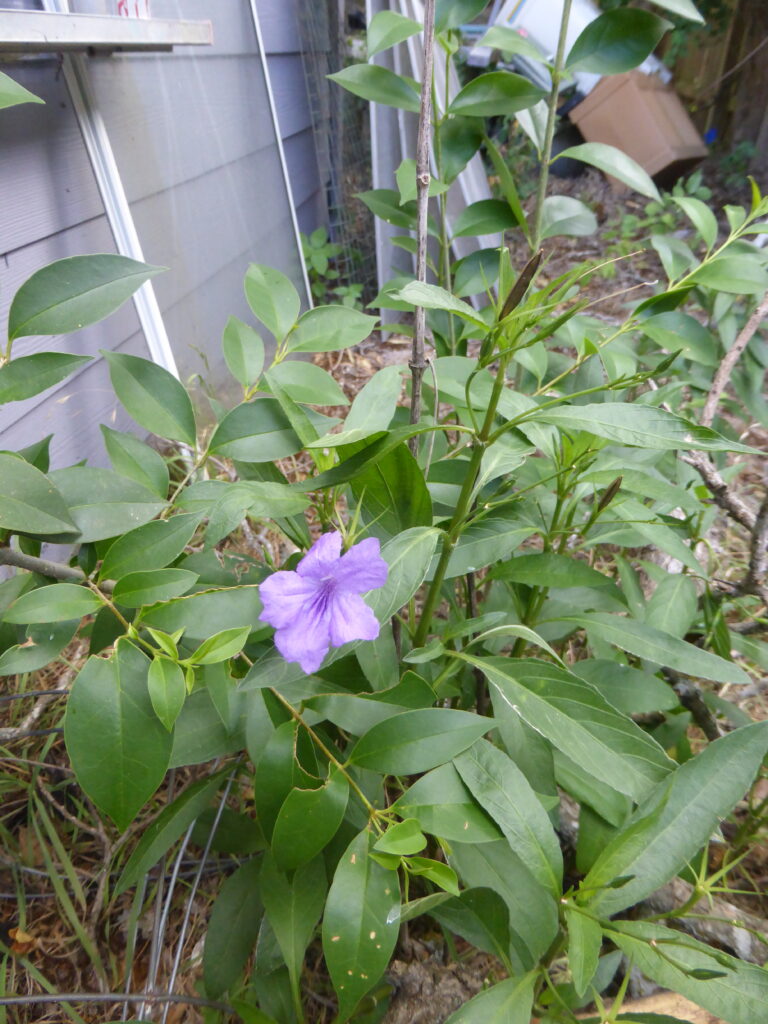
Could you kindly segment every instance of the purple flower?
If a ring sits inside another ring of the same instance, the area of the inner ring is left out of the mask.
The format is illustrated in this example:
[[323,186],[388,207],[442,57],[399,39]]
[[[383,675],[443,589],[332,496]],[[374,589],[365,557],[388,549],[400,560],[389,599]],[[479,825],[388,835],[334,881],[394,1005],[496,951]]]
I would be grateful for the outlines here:
[[263,609],[260,619],[276,628],[275,645],[286,661],[299,663],[303,671],[310,674],[318,669],[331,646],[337,647],[354,640],[372,640],[378,638],[380,626],[375,616],[360,595],[386,583],[388,565],[380,556],[379,540],[372,538],[363,540],[341,556],[342,534],[335,532],[322,535],[293,571],[278,571],[261,584],[260,591]]

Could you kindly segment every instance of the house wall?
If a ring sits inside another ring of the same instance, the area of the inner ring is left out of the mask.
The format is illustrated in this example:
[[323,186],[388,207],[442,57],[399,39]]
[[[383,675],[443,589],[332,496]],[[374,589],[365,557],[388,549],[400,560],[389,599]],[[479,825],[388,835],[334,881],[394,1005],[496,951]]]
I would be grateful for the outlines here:
[[[230,313],[251,320],[241,283],[249,262],[267,262],[287,273],[304,296],[304,279],[250,7],[247,0],[152,0],[154,16],[213,20],[213,47],[179,47],[169,54],[120,54],[87,58],[88,77],[112,147],[146,261],[170,268],[153,282],[175,360],[183,380],[199,376],[214,392],[226,385],[227,374],[220,355],[219,337]],[[0,322],[4,322],[13,292],[34,270],[57,258],[87,252],[114,252],[115,246],[57,59],[46,56],[0,66],[47,103],[9,109],[0,114]],[[98,422],[128,430],[130,423],[113,398],[102,358],[97,357],[83,372],[57,388],[28,401],[0,407],[0,447],[25,446],[55,429],[58,435],[51,448],[55,466],[86,458],[93,464],[105,463]],[[295,0],[257,0],[287,164],[301,225],[311,231],[323,212],[296,25],[298,6]],[[51,348],[97,355],[99,348],[149,355],[132,302],[103,323],[64,338],[19,340],[18,355]],[[115,13],[113,0],[72,0],[72,9],[80,13]]]

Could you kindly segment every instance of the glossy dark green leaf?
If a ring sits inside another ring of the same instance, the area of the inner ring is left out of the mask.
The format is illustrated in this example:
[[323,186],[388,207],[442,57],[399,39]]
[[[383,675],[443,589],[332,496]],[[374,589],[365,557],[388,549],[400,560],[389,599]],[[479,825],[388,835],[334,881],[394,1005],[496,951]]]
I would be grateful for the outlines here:
[[477,658],[471,657],[470,661],[483,671],[497,695],[530,726],[539,732],[568,757],[608,785],[638,800],[644,799],[656,785],[667,777],[674,765],[658,744],[630,719],[616,711],[597,691],[574,675],[548,663],[525,659],[516,660],[500,657]]
[[369,524],[370,533],[383,539],[396,536],[408,528],[419,526],[432,526],[432,502],[420,468],[405,444],[401,444],[376,464],[365,470],[354,479],[351,486],[364,522]]
[[379,980],[387,966],[396,943],[399,930],[398,910],[400,901],[397,874],[383,868],[369,856],[372,840],[371,834],[365,829],[350,844],[339,861],[327,899],[323,921],[322,940],[326,964],[339,1000],[339,1022],[347,1021],[359,1001]]
[[[707,841],[721,818],[728,814],[752,782],[768,749],[768,722],[760,722],[740,729],[710,744],[700,753],[677,769],[668,783],[662,786],[640,805],[627,824],[604,849],[585,880],[584,886],[603,886],[617,876],[632,875],[632,879],[622,888],[598,890],[589,899],[589,907],[602,916],[609,916],[640,901],[675,876]],[[625,842],[625,833],[633,829],[634,842]]]
[[115,895],[119,895],[138,882],[148,872],[185,832],[189,826],[207,807],[228,773],[228,769],[191,784],[148,825],[124,866],[116,886]]
[[37,671],[52,662],[72,639],[79,624],[79,619],[55,623],[47,621],[43,623],[31,625],[26,631],[26,638],[23,643],[9,647],[0,656],[0,676],[6,676]]
[[116,585],[113,593],[114,599],[117,603],[129,608],[136,608],[177,597],[189,591],[199,578],[197,574],[181,569],[154,569],[154,570],[129,573],[122,576]]
[[258,594],[258,587],[247,585],[210,590],[182,597],[154,606],[143,613],[142,622],[147,625],[156,627],[171,633],[183,628],[185,640],[202,642],[215,633],[226,629],[249,626],[253,630],[256,626],[262,607]]
[[471,999],[447,1019],[446,1024],[529,1024],[533,1002],[534,990],[538,976],[536,972],[530,972],[522,976],[514,976],[497,983],[487,990],[482,991]]
[[81,356],[52,352],[43,352],[14,359],[0,368],[0,405],[26,399],[44,391],[63,380],[90,360],[90,356]]
[[509,911],[507,906],[498,894],[490,888],[467,888],[459,895],[441,903],[429,912],[438,922],[476,947],[498,958],[510,969],[509,954],[510,940]]
[[165,268],[151,266],[114,253],[71,257],[51,263],[33,274],[16,292],[8,316],[8,335],[10,340],[25,336],[65,334],[97,322],[118,309],[144,282]]
[[424,831],[448,840],[478,844],[495,841],[502,837],[500,829],[475,802],[452,763],[447,763],[427,773],[405,791],[391,807],[404,817],[412,817],[419,821]]
[[[664,987],[680,993],[690,1000],[731,1024],[750,1024],[765,1019],[768,1008],[768,972],[763,968],[726,955],[692,938],[659,924],[643,921],[612,921],[608,935],[642,973]],[[702,981],[691,976],[692,970],[719,971],[726,965],[725,976]]]
[[42,104],[44,101],[19,84],[13,79],[4,73],[0,71],[0,109],[26,103],[33,103]]
[[290,879],[277,868],[271,855],[265,854],[260,880],[266,915],[272,928],[289,972],[294,990],[298,990],[298,984],[305,952],[313,936],[322,911],[327,889],[326,873],[323,859],[319,857],[297,868]]
[[450,104],[449,113],[482,117],[507,116],[515,112],[532,106],[545,97],[545,93],[527,79],[508,71],[496,71],[482,74],[463,87]]
[[169,762],[172,739],[152,709],[147,687],[148,659],[126,640],[120,640],[112,657],[105,659],[91,657],[75,679],[68,701],[64,725],[66,746],[79,783],[100,810],[110,816],[121,830],[125,829],[162,781]]
[[629,71],[641,64],[655,48],[670,25],[667,21],[647,11],[630,8],[623,8],[604,12],[586,25],[576,40],[566,58],[566,66],[569,71],[577,70],[602,75],[618,74]]
[[32,465],[17,456],[0,452],[0,528],[14,532],[52,537],[61,537],[62,541],[76,538],[79,534],[78,527],[70,515],[67,503],[49,478]]
[[259,879],[261,864],[257,858],[243,864],[225,880],[211,911],[206,933],[203,957],[203,976],[206,993],[213,998],[217,998],[237,984],[258,937],[263,909]]
[[200,519],[197,514],[178,514],[166,520],[153,521],[130,531],[117,539],[108,549],[100,569],[100,579],[118,579],[130,573],[164,568],[182,553],[194,534]]
[[37,588],[22,595],[5,611],[3,618],[5,622],[26,624],[30,623],[43,624],[68,622],[98,612],[104,603],[96,593],[84,586],[66,583],[57,583]]
[[67,504],[72,518],[79,528],[81,542],[103,540],[125,533],[152,520],[166,508],[167,503],[137,482],[106,469],[87,466],[75,466],[52,472],[50,477]]
[[369,59],[375,55],[420,32],[422,27],[416,22],[402,15],[392,11],[383,10],[375,14],[370,23],[367,30],[367,51]]
[[186,700],[187,692],[184,670],[175,662],[164,657],[155,657],[150,665],[148,675],[148,689],[152,705],[158,718],[170,733]]
[[256,764],[255,803],[259,822],[266,838],[270,842],[279,812],[286,799],[294,788],[308,789],[312,784],[319,785],[321,780],[313,778],[303,769],[296,756],[298,733],[295,721],[288,721],[265,733],[266,741]]
[[241,652],[246,641],[249,633],[255,624],[248,624],[243,626],[236,626],[221,630],[207,637],[189,657],[189,663],[196,665],[212,665],[228,660]]
[[123,476],[134,480],[163,499],[167,498],[169,487],[169,471],[165,459],[154,449],[131,434],[116,431],[102,424],[100,428],[104,439],[105,446],[114,470]]
[[194,445],[196,437],[195,417],[190,397],[178,379],[158,364],[129,354],[106,351],[101,352],[108,363],[112,384],[121,403],[138,424],[159,437]]
[[252,386],[259,380],[263,369],[265,353],[263,340],[255,329],[235,316],[230,316],[224,330],[222,340],[222,350],[227,367],[234,378],[245,388]]
[[477,152],[483,140],[484,128],[483,120],[460,116],[443,120],[436,131],[439,136],[442,156],[442,178],[449,183],[453,181]]
[[279,404],[274,398],[260,398],[254,401],[239,405],[225,416],[214,432],[210,442],[210,449],[212,453],[247,462],[269,461],[295,454],[303,446]]
[[271,846],[276,865],[283,871],[290,871],[311,860],[325,848],[336,833],[344,817],[349,795],[349,785],[345,776],[336,771],[317,789],[292,789],[286,798],[278,814],[272,835]]
[[564,149],[553,158],[553,164],[557,159],[569,157],[596,167],[605,173],[618,179],[639,193],[661,202],[659,192],[649,175],[637,162],[612,145],[596,142],[588,142]]
[[396,226],[408,229],[415,228],[415,202],[401,204],[399,193],[391,189],[375,189],[357,194],[356,198],[360,199],[374,215]]
[[455,28],[461,25],[472,21],[487,6],[487,0],[437,0],[435,7],[435,30],[439,33],[451,28]]
[[385,68],[370,64],[358,63],[349,66],[327,77],[350,92],[366,100],[383,104],[415,113],[419,112],[419,94],[409,81]]
[[547,813],[522,772],[508,756],[489,742],[480,740],[453,761],[465,784],[477,801],[499,826],[513,849],[522,859],[538,882],[559,898],[562,890],[563,861],[558,839],[553,829]]
[[266,326],[278,342],[282,341],[297,321],[300,309],[300,299],[295,287],[288,277],[280,271],[270,266],[251,264],[246,274],[244,284],[246,298],[255,317]]
[[496,234],[517,226],[518,221],[507,203],[502,200],[490,199],[476,201],[466,206],[453,224],[453,236],[470,236]]
[[429,708],[404,712],[378,724],[361,737],[350,754],[350,761],[358,766],[382,772],[403,775],[426,771],[450,760],[468,747],[493,726],[491,721],[473,714],[448,708]]

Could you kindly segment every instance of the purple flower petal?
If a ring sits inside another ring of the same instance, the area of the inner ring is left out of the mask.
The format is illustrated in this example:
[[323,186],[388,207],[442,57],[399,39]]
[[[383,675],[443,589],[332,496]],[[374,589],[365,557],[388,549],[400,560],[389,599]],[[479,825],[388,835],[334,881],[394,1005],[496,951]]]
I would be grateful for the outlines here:
[[368,538],[353,546],[337,563],[333,571],[334,580],[346,590],[358,593],[363,593],[383,586],[387,579],[388,565],[381,557],[379,540],[375,538]]
[[336,589],[329,601],[328,625],[331,645],[337,647],[354,640],[372,640],[378,637],[380,629],[379,623],[371,608],[358,595]]
[[298,563],[296,571],[299,576],[311,579],[322,580],[331,575],[338,563],[341,550],[342,539],[340,532],[325,533],[318,539],[304,558]]
[[295,572],[279,570],[260,584],[259,592],[263,605],[263,610],[258,619],[279,629],[293,624],[303,616],[305,607],[316,596],[319,584],[314,579],[304,579]]
[[312,674],[319,668],[328,652],[330,646],[330,642],[327,631],[313,633],[308,631],[300,621],[292,627],[278,630],[275,635],[275,645],[282,656],[289,662],[298,662],[303,671],[308,674]]

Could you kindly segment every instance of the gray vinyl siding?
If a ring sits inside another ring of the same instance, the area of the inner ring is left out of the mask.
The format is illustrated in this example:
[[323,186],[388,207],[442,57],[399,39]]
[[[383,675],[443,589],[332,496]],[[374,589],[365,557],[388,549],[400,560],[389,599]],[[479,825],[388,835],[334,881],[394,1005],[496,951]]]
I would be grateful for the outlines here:
[[[229,314],[251,319],[241,284],[248,262],[266,262],[285,271],[304,295],[302,269],[248,0],[153,0],[152,12],[157,17],[210,18],[214,24],[213,48],[178,48],[169,54],[119,54],[87,58],[88,74],[111,142],[146,261],[170,268],[153,281],[173,352],[183,380],[200,373],[213,388],[227,379],[218,341]],[[0,323],[4,324],[13,293],[35,270],[56,259],[84,253],[117,251],[57,58],[29,59],[0,67],[47,101],[45,106],[27,105],[0,112]],[[131,430],[131,421],[115,402],[99,348],[150,357],[132,301],[103,323],[62,338],[19,339],[15,355],[54,349],[93,355],[95,361],[70,380],[33,399],[0,407],[0,448],[22,447],[54,431],[53,464],[60,467],[86,457],[91,464],[106,464],[98,423]],[[324,212],[298,38],[296,0],[257,0],[286,158],[302,228],[312,230]],[[74,0],[72,8],[81,13],[113,13],[112,0]]]

